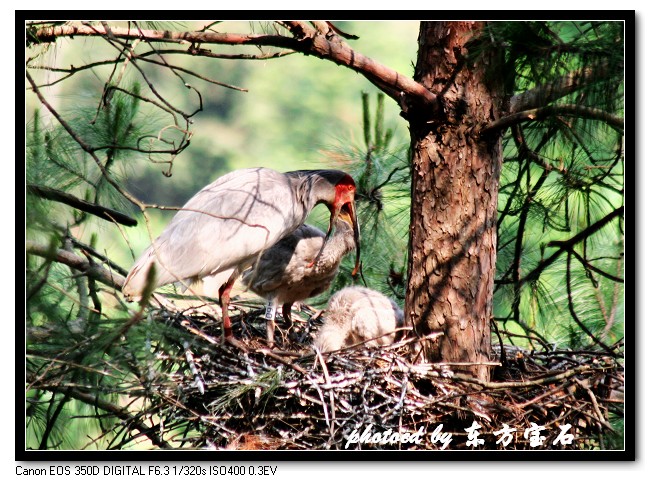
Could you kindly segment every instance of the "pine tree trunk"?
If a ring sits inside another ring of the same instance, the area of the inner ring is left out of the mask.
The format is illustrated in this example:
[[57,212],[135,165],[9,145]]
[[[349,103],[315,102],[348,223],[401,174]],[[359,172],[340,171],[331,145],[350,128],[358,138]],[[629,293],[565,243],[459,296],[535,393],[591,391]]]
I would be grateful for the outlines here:
[[[423,22],[420,30],[418,58],[414,78],[439,97],[439,108],[431,118],[410,119],[412,158],[412,193],[409,276],[406,303],[406,319],[420,336],[441,330],[445,335],[425,345],[423,353],[429,361],[482,363],[491,359],[490,321],[492,314],[497,241],[496,234],[497,197],[502,158],[500,137],[479,138],[480,127],[494,120],[501,107],[498,103],[502,97],[499,86],[486,82],[485,67],[488,62],[498,61],[497,55],[482,54],[477,61],[468,61],[466,44],[483,26],[479,22]],[[489,366],[481,365],[463,367],[451,365],[452,370],[465,372],[484,380],[490,376]]]

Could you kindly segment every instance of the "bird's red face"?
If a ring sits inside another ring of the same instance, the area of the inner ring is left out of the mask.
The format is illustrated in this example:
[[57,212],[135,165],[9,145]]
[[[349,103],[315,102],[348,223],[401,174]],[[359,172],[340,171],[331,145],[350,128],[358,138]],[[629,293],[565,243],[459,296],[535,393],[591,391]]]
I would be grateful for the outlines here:
[[355,266],[352,275],[355,276],[359,270],[360,262],[360,238],[358,222],[356,214],[355,199],[356,186],[353,179],[347,174],[343,179],[336,184],[334,201],[330,208],[331,215],[330,220],[330,224],[326,239],[330,236],[334,223],[341,212],[348,214],[351,219],[356,247],[356,257]]

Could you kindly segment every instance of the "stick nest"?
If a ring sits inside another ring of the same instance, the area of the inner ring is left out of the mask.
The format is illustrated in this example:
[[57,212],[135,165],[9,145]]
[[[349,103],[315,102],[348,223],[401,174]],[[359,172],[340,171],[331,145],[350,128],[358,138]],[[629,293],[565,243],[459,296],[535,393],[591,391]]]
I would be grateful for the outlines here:
[[[246,310],[239,306],[241,314],[233,317],[233,327],[239,346],[221,343],[221,321],[209,315],[184,315],[158,311],[159,318],[189,333],[190,337],[170,360],[180,367],[153,386],[159,416],[186,428],[168,440],[176,446],[204,449],[246,449],[327,450],[348,449],[437,450],[443,445],[430,435],[437,429],[452,436],[446,449],[608,449],[622,432],[624,371],[620,355],[595,351],[526,350],[512,346],[494,346],[494,361],[504,361],[494,368],[490,382],[477,381],[449,364],[412,364],[413,351],[422,340],[408,338],[387,347],[368,349],[361,346],[323,355],[315,353],[309,346],[318,325],[318,313],[304,306],[310,320],[295,321],[290,332],[276,326],[276,346],[270,350],[264,342],[266,326],[260,310]],[[424,433],[418,441],[366,442],[346,444],[355,430],[360,435],[369,428],[369,433]],[[571,443],[563,444],[557,440],[564,425],[570,425]],[[495,432],[503,429],[505,424],[511,431],[511,441],[506,445]],[[535,426],[543,427],[539,445],[530,444]],[[468,430],[475,421],[479,426],[474,444]]]

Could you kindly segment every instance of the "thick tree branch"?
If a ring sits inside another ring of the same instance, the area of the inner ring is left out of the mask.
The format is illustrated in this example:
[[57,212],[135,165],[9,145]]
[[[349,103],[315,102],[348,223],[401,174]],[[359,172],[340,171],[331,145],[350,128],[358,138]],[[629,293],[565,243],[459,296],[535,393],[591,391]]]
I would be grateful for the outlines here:
[[371,59],[360,54],[338,39],[331,40],[324,36],[319,35],[314,38],[310,50],[311,54],[320,58],[332,60],[336,64],[345,66],[361,74],[393,99],[399,102],[402,93],[408,97],[415,99],[421,108],[433,108],[436,104],[436,96],[419,83]]
[[[273,46],[284,48],[292,48],[296,46],[296,40],[290,37],[277,35],[255,34],[240,34],[209,32],[179,32],[150,30],[131,27],[111,27],[110,32],[114,38],[129,40],[138,39],[165,43],[194,44],[215,44],[238,45]],[[43,27],[32,33],[33,40],[43,43],[52,42],[61,37],[67,37],[84,36],[88,37],[99,36],[108,36],[109,34],[102,25],[61,25],[50,27]]]
[[[436,96],[416,81],[356,52],[342,40],[334,30],[330,29],[325,34],[304,22],[289,21],[280,23],[289,29],[294,36],[242,34],[207,32],[179,32],[148,30],[135,28],[111,27],[110,33],[114,38],[132,40],[138,39],[155,42],[187,44],[193,48],[197,44],[243,45],[268,46],[291,49],[309,55],[328,60],[351,69],[361,74],[396,101],[403,95],[413,99],[412,105],[419,109],[434,108]],[[44,27],[30,32],[30,39],[34,42],[52,42],[61,37],[91,36],[108,36],[109,32],[101,25],[59,25]],[[316,22],[317,26],[322,27],[320,23]]]

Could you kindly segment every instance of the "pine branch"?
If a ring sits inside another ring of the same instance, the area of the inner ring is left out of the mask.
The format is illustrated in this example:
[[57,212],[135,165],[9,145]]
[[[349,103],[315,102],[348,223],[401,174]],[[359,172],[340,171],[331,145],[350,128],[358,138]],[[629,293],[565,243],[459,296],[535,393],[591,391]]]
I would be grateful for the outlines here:
[[614,350],[608,346],[594,335],[591,331],[580,319],[575,310],[571,286],[571,255],[572,251],[567,251],[566,268],[566,284],[568,303],[569,311],[575,323],[579,326],[581,330],[591,338],[593,342],[612,355],[615,355]]
[[572,104],[549,105],[550,106],[521,111],[503,117],[489,124],[481,130],[481,134],[484,135],[510,127],[523,122],[532,121],[539,121],[551,116],[558,115],[562,115],[603,121],[618,132],[622,132],[624,128],[624,120],[601,109]]
[[88,260],[67,251],[61,249],[57,249],[53,251],[47,246],[31,241],[26,241],[26,252],[34,255],[65,264],[95,279],[104,284],[120,290],[124,282],[124,277],[118,274],[103,268],[96,264],[91,264]]
[[32,184],[27,184],[27,190],[41,198],[63,203],[77,209],[91,214],[108,221],[115,222],[128,226],[136,226],[138,221],[120,212],[113,209],[85,201],[62,191],[43,186]]
[[593,271],[608,279],[613,281],[617,283],[624,283],[624,279],[615,275],[609,273],[601,269],[594,265],[575,251],[573,248],[567,248],[567,252],[575,257],[583,266],[587,272]]
[[[106,401],[102,398],[68,387],[63,388],[55,385],[48,385],[46,386],[38,386],[39,389],[55,392],[59,392],[65,395],[113,415],[125,422],[131,427],[137,430],[149,438],[153,444],[161,448],[168,449],[172,448],[168,443],[159,437],[156,433],[160,431],[160,426],[154,426],[150,427],[140,422],[127,410]],[[31,382],[30,377],[28,373],[28,382]]]
[[126,276],[128,272],[127,270],[117,264],[108,257],[102,254],[95,249],[89,245],[82,242],[78,239],[70,237],[72,244],[78,248],[83,251],[86,256],[92,256],[98,259],[105,264],[111,269],[124,276]]
[[39,100],[56,119],[59,123],[80,147],[80,148],[90,155],[98,167],[103,176],[108,182],[112,186],[121,194],[132,203],[137,206],[142,210],[144,210],[143,204],[119,185],[111,176],[95,152],[96,150],[85,142],[51,105],[45,98],[36,85],[29,72],[25,72],[28,81]]
[[564,76],[554,80],[546,84],[538,86],[522,93],[514,96],[510,100],[510,107],[507,113],[512,114],[523,111],[542,107],[548,104],[566,96],[598,80],[605,78],[610,75],[611,71],[608,65],[604,64],[596,68],[587,68],[573,71]]
[[548,243],[546,247],[558,247],[557,251],[547,258],[543,260],[531,271],[524,277],[519,280],[522,285],[527,282],[538,279],[540,274],[560,256],[564,252],[569,252],[573,246],[585,240],[613,220],[623,215],[625,207],[621,206],[599,220],[590,225],[582,231],[569,239],[562,241],[553,241]]

